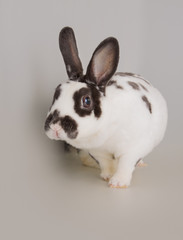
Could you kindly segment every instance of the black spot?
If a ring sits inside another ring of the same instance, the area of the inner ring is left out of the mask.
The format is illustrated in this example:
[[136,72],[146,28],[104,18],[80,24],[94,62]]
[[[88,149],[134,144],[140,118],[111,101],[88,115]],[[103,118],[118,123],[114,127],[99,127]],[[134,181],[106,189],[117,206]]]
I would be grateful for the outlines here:
[[141,79],[149,85],[151,85],[150,82],[149,82],[146,80],[142,78]]
[[[93,86],[88,85],[88,87],[82,88],[76,92],[75,92],[73,96],[74,102],[74,108],[76,112],[80,117],[84,117],[90,115],[94,110],[95,117],[99,118],[102,112],[101,110],[100,103],[100,92]],[[82,97],[87,95],[90,96],[91,102],[91,107],[87,109],[88,108],[83,108],[82,103]]]
[[90,157],[94,159],[99,166],[99,161],[92,155],[89,153]]
[[148,90],[145,86],[140,83],[139,84],[144,90],[148,92]]
[[122,76],[130,76],[134,77],[135,75],[135,74],[127,72],[118,72],[116,73],[115,74],[115,75]]
[[118,83],[114,80],[110,80],[107,85],[107,86],[116,85]]
[[117,89],[121,89],[122,91],[123,87],[119,85],[118,85],[116,85]]
[[53,123],[54,124],[58,122],[59,120],[59,111],[58,110],[54,110],[54,112],[49,114],[45,122],[44,128],[46,132],[47,131],[50,129],[50,125]]
[[107,86],[111,86],[114,85],[117,89],[121,89],[122,91],[123,88],[120,84],[119,86],[115,80],[110,80],[107,85]]
[[151,104],[146,96],[142,96],[142,100],[145,102],[148,109],[151,114],[152,114],[152,108]]
[[132,88],[136,90],[140,90],[140,89],[138,84],[134,82],[128,81],[128,83]]
[[[74,101],[75,105],[74,103],[74,108],[77,114],[82,117],[89,115],[90,115],[93,109],[93,107],[89,109],[86,109],[82,107],[81,100],[83,96],[87,95],[91,97],[92,97],[91,90],[88,88],[81,88],[81,89],[74,93],[73,97]],[[93,98],[92,101],[93,102]],[[93,103],[91,104],[93,105]]]
[[61,84],[59,84],[56,89],[54,95],[52,104],[52,106],[55,102],[59,97],[61,93]]
[[75,139],[77,137],[78,133],[77,129],[78,125],[77,125],[76,121],[69,116],[66,116],[60,119],[61,121],[61,125],[64,130],[69,138],[71,139]]
[[58,111],[60,110],[55,109],[53,113],[53,116],[54,118],[59,117],[60,112]]
[[133,77],[138,78],[144,81],[148,84],[150,85],[150,83],[141,76],[142,75],[127,72],[118,72],[114,75],[122,76],[126,77],[124,76],[129,76]]
[[101,106],[100,98],[101,96],[100,92],[93,86],[90,87],[92,94],[93,104],[95,117],[98,118],[100,117],[102,113]]
[[50,122],[52,121],[53,115],[54,114],[49,114],[49,115],[46,119],[44,127],[45,132],[46,131],[48,131],[50,127]]

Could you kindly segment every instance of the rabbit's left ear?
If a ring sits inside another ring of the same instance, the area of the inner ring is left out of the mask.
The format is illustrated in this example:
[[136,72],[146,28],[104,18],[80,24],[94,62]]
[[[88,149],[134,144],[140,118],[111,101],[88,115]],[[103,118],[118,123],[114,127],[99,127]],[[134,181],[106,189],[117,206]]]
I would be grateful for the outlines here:
[[60,50],[62,54],[66,67],[67,73],[70,80],[77,81],[83,76],[83,70],[81,62],[79,56],[76,41],[73,29],[69,27],[66,27],[62,29],[59,35],[59,44]]
[[87,69],[86,77],[85,81],[89,83],[92,83],[99,86],[104,87],[108,84],[107,83],[115,72],[116,71],[119,59],[119,47],[118,42],[115,38],[111,37],[108,38],[101,42],[94,52]]

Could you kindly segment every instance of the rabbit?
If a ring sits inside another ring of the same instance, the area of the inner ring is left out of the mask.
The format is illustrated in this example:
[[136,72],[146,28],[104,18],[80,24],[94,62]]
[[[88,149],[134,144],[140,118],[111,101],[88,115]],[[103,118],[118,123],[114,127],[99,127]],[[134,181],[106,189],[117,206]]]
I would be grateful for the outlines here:
[[154,147],[160,143],[164,136],[167,124],[168,113],[166,101],[157,89],[153,87],[151,83],[139,75],[130,73],[120,72],[116,72],[119,59],[119,45],[117,39],[110,37],[102,41],[95,50],[87,67],[86,74],[83,74],[83,68],[79,56],[75,37],[73,29],[69,27],[64,27],[59,34],[59,45],[66,68],[67,74],[69,79],[58,85],[55,91],[52,104],[46,118],[44,128],[47,136],[51,139],[64,141],[68,144],[78,149],[81,159],[85,165],[101,168],[101,177],[106,180],[111,188],[125,188],[129,186],[131,182],[133,172],[137,164],[143,165],[143,158],[152,151]]

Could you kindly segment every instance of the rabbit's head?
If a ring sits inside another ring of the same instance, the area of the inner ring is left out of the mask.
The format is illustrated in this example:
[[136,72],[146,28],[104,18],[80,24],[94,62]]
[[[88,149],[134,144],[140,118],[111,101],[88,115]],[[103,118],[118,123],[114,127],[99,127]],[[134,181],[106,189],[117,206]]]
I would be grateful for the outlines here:
[[59,37],[59,45],[66,67],[69,80],[57,86],[53,99],[52,105],[46,119],[45,128],[46,133],[49,138],[57,140],[63,140],[73,145],[78,145],[76,143],[83,143],[87,142],[98,133],[100,128],[104,126],[106,121],[105,113],[106,109],[104,106],[103,102],[106,97],[105,94],[105,89],[109,81],[115,72],[118,64],[119,56],[119,50],[118,41],[114,38],[110,37],[101,42],[94,52],[87,68],[86,74],[83,74],[83,69],[79,57],[74,33],[71,28],[66,27],[61,30]]

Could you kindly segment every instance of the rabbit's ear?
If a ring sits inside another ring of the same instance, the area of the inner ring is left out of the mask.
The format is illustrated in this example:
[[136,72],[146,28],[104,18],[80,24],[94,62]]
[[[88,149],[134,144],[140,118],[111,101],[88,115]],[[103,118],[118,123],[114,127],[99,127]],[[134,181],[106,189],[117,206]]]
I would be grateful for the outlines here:
[[100,86],[105,87],[107,83],[115,72],[116,71],[119,59],[119,48],[118,41],[114,38],[110,37],[101,42],[94,52],[87,69],[86,78],[86,82],[90,83],[94,83],[96,85]]
[[59,35],[59,44],[60,50],[62,54],[66,67],[67,73],[69,77],[70,80],[76,81],[80,79],[83,75],[83,70],[81,62],[79,57],[78,52],[75,36],[73,31],[72,28],[68,27],[66,27],[62,29]]

